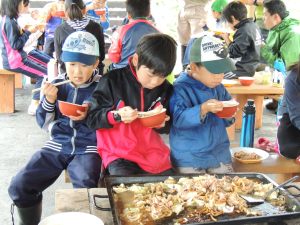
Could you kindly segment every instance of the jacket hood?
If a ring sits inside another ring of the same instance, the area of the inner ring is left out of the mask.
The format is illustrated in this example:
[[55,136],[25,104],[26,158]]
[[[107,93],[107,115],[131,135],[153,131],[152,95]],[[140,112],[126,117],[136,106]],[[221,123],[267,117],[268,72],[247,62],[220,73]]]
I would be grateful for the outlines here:
[[85,17],[83,17],[82,20],[68,20],[66,21],[68,25],[74,29],[74,30],[79,31],[84,30],[89,23],[90,19],[89,19]]
[[287,28],[287,27],[300,25],[300,21],[296,19],[287,17],[288,18],[283,19],[282,22],[270,30],[277,31],[281,31]]

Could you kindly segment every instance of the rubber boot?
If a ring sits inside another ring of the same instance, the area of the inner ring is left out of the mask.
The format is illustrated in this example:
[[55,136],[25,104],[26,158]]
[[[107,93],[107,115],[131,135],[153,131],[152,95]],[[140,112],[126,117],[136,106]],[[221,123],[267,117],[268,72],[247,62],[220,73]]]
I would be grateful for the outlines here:
[[26,208],[22,208],[16,207],[19,215],[20,221],[19,225],[38,225],[41,219],[42,209],[42,202],[39,203],[31,207]]

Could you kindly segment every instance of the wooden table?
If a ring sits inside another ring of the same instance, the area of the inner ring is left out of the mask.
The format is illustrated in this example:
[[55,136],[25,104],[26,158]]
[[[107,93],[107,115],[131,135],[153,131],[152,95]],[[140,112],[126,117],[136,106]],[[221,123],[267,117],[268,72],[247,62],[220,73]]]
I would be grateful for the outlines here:
[[234,135],[235,129],[241,129],[242,125],[242,119],[243,111],[242,111],[244,106],[247,102],[248,99],[252,99],[255,101],[256,113],[255,124],[255,128],[257,129],[262,127],[263,111],[263,103],[264,97],[269,96],[274,96],[283,95],[284,91],[284,88],[275,87],[271,85],[261,85],[253,84],[250,86],[243,86],[238,84],[231,87],[226,87],[227,90],[232,96],[234,98],[239,102],[239,108],[236,115],[236,121],[234,126],[232,126],[228,129],[228,133],[230,140],[234,140]]
[[267,174],[271,174],[275,175],[275,179],[274,180],[278,183],[280,183],[290,178],[296,174],[300,174],[300,165],[296,163],[294,159],[288,159],[275,153],[271,153],[269,157],[260,163],[251,164],[247,164],[241,163],[235,160],[233,160],[233,167],[235,172],[255,172]]

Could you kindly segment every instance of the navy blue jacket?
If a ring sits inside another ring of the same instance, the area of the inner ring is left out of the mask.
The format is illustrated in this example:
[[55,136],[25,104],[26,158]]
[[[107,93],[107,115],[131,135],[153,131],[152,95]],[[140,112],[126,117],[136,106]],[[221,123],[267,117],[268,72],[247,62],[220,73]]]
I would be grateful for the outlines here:
[[[65,154],[74,154],[97,153],[96,140],[96,131],[87,127],[85,120],[81,121],[73,121],[60,113],[58,106],[58,101],[54,104],[49,103],[44,96],[36,112],[36,116],[37,122],[40,127],[49,131],[50,135],[50,140],[44,145],[43,149],[46,149],[61,152]],[[70,83],[58,86],[58,93],[57,100],[65,101],[77,104],[89,103],[89,99],[93,92],[99,80],[99,76],[94,74],[89,82],[79,87],[76,87]],[[65,80],[66,74],[53,81],[54,84]]]

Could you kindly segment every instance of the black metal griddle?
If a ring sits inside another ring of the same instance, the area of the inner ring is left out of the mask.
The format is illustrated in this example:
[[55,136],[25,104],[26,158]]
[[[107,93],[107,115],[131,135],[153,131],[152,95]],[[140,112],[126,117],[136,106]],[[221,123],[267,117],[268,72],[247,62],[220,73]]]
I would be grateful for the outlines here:
[[[276,207],[267,202],[251,207],[250,205],[249,208],[257,209],[263,213],[262,216],[254,216],[248,217],[244,215],[240,215],[233,217],[229,214],[222,215],[217,217],[218,221],[210,221],[198,223],[190,223],[187,225],[214,224],[251,224],[263,222],[272,222],[281,221],[294,218],[300,217],[300,202],[285,189],[279,189],[280,194],[283,194],[286,198],[286,211],[279,210],[278,207]],[[131,176],[127,177],[109,176],[105,178],[105,181],[112,212],[114,223],[116,225],[122,225],[120,218],[120,213],[117,208],[114,200],[114,196],[113,187],[122,184],[128,185],[133,184],[138,184],[160,182],[165,180],[170,176],[161,176],[156,175],[152,176]],[[276,186],[279,185],[270,178],[263,174],[259,173],[232,173],[230,174],[217,174],[216,176],[220,178],[226,175],[226,176],[235,177],[233,176],[245,177],[258,180],[263,183],[271,183]],[[177,180],[183,177],[194,177],[202,174],[181,174],[179,175],[173,175],[172,177]],[[96,198],[98,197],[102,198],[106,196],[94,196],[95,205],[97,209],[104,210],[108,210],[110,209],[99,207],[96,203]],[[165,221],[162,223],[156,223],[159,225],[173,225],[173,221],[171,220],[169,221]]]

